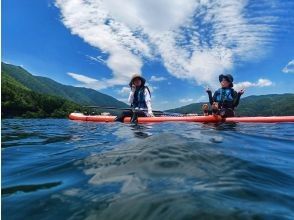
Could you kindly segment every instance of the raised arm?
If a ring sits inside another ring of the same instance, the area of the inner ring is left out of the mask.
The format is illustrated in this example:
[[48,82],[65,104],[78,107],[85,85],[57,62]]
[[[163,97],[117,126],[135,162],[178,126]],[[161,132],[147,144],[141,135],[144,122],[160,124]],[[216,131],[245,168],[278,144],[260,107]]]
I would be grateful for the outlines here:
[[241,90],[237,93],[238,92],[234,91],[234,107],[237,107],[239,104],[240,99],[242,95],[243,93],[244,95],[244,89]]
[[210,106],[211,105],[212,105],[214,101],[214,98],[212,96],[212,91],[208,88],[207,87],[206,91],[208,95],[209,99]]

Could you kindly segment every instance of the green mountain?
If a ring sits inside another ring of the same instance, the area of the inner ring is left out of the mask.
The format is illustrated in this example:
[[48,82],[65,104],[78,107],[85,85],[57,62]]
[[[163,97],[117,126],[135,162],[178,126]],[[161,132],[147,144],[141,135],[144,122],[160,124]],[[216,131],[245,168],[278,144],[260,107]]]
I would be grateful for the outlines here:
[[[294,115],[294,94],[270,94],[268,95],[250,96],[243,98],[241,98],[239,106],[236,109],[236,115],[239,116],[275,116],[290,115]],[[201,106],[205,103],[196,103],[188,105],[182,107],[168,110],[166,110],[170,112],[185,113],[195,113],[202,114]]]
[[35,76],[31,74],[27,71],[21,67],[9,64],[3,63],[2,61],[2,71],[6,72],[8,75],[29,89],[33,91],[38,93],[51,95],[60,97],[82,105],[91,105],[108,106],[119,107],[123,108],[128,106],[126,104],[108,95],[99,92],[93,89],[83,88],[65,85],[59,83],[55,81],[48,78],[39,76]]
[[49,95],[40,94],[33,91],[26,87],[22,84],[13,78],[2,69],[1,76],[1,102],[2,110],[1,115],[3,118],[12,117],[37,118],[53,117],[58,118],[66,117],[69,113],[74,111],[80,109],[79,105],[70,101],[57,97]]
[[[71,112],[75,110],[82,110],[80,105],[92,105],[111,106],[121,108],[128,107],[125,103],[119,101],[110,96],[97,92],[96,90],[63,85],[45,77],[34,76],[21,67],[8,64],[2,63],[1,87],[2,85],[1,93],[2,117],[66,117]],[[238,116],[251,116],[294,115],[294,94],[270,94],[272,95],[249,96],[241,99],[240,103],[236,111]],[[195,113],[202,114],[201,109],[203,103],[196,103],[174,109],[166,110],[170,112],[187,113]],[[116,114],[120,111],[109,111]],[[90,109],[85,110],[89,112]]]

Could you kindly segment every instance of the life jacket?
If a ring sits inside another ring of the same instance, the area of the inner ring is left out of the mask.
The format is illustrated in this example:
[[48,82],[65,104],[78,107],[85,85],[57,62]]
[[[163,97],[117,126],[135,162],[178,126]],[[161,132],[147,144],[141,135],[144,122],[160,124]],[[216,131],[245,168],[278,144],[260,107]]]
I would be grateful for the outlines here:
[[221,88],[216,91],[215,101],[219,103],[219,107],[222,108],[233,108],[234,96],[234,90],[231,88]]
[[132,107],[137,108],[147,109],[147,105],[145,99],[145,89],[146,87],[151,97],[151,94],[149,88],[147,86],[143,86],[141,87],[135,91],[134,96],[133,103],[131,105]]

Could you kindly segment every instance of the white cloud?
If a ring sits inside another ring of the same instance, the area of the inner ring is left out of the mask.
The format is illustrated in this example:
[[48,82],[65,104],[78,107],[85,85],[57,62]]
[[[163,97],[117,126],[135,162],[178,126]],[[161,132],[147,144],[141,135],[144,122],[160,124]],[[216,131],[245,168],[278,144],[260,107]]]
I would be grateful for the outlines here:
[[106,53],[108,57],[105,63],[113,71],[112,78],[99,80],[107,86],[126,84],[133,73],[140,73],[145,59],[160,60],[171,75],[181,79],[191,79],[200,84],[217,85],[217,75],[233,68],[236,62],[252,60],[262,57],[273,42],[273,34],[278,31],[276,23],[278,16],[272,11],[280,9],[277,4],[268,4],[266,0],[254,1],[242,0],[238,1],[232,0],[151,0],[147,1],[135,0],[56,0],[56,6],[60,9],[62,21],[66,27],[70,29],[72,34],[80,36],[84,41]]
[[99,90],[104,89],[110,86],[104,82],[88,77],[84,75],[73,73],[68,72],[70,73],[67,74],[82,84],[77,85],[77,86],[89,88],[95,89]]
[[85,56],[88,57],[90,60],[104,64],[106,64],[105,60],[100,56],[95,57],[88,55]]
[[294,60],[292,60],[281,70],[285,73],[294,73]]
[[262,79],[262,78],[260,79],[256,82],[255,83],[247,81],[242,82],[238,83],[235,83],[234,85],[234,89],[238,91],[238,90],[247,88],[252,87],[264,87],[271,86],[273,85],[272,81],[271,81],[267,79]]
[[97,80],[86,76],[80,74],[72,73],[69,72],[68,75],[72,77],[78,81],[81,82],[88,84],[92,83],[97,82]]
[[166,79],[165,77],[161,77],[151,76],[150,81],[153,82],[151,81],[156,82],[167,80]]
[[192,98],[183,98],[179,100],[179,102],[184,103],[190,103],[194,101],[194,99]]
[[266,79],[261,79],[263,78],[259,79],[257,83],[256,84],[257,87],[264,87],[273,85],[273,84],[270,80]]
[[130,92],[130,87],[122,87],[121,90],[120,90],[117,92],[121,95],[128,95]]

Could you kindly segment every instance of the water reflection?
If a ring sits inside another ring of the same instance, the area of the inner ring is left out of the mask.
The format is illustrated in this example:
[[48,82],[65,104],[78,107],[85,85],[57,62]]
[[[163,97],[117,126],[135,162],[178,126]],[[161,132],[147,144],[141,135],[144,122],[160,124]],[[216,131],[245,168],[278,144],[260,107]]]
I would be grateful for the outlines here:
[[26,185],[18,185],[5,188],[2,188],[1,193],[2,191],[2,195],[11,194],[18,192],[26,192],[26,193],[44,189],[49,189],[53,187],[55,187],[62,184],[62,182],[53,182],[51,183],[36,184]]
[[[251,206],[254,202],[266,197],[271,204],[275,203],[277,198],[286,197],[285,187],[293,191],[291,184],[294,178],[276,170],[258,165],[231,155],[224,154],[222,150],[215,148],[214,144],[203,143],[177,135],[164,133],[166,134],[157,134],[135,143],[127,143],[115,150],[86,158],[85,161],[84,172],[91,177],[88,184],[98,187],[111,184],[116,184],[117,193],[103,202],[108,204],[101,209],[91,212],[90,219],[117,219],[121,218],[128,219],[160,219],[169,216],[168,219],[190,219],[203,217],[202,207],[207,210],[206,217],[211,218],[217,217],[216,213],[224,213],[224,220],[228,217],[242,217],[241,210],[246,209],[262,218],[267,216],[267,212],[256,206]],[[287,203],[284,211],[289,214],[293,204]],[[271,192],[271,196],[266,196],[274,185],[276,192]],[[276,182],[272,181],[272,177],[280,179]],[[234,203],[240,199],[245,201],[242,203]],[[234,205],[234,209],[230,210],[230,205]],[[221,204],[215,201],[223,201]],[[227,213],[222,212],[223,208]]]
[[221,123],[203,123],[202,126],[204,128],[211,128],[217,130],[221,130],[236,131],[238,127],[238,123],[233,123],[235,122],[229,123],[225,123],[219,122]]
[[149,131],[153,128],[152,127],[151,125],[133,124],[130,124],[130,127],[134,134],[134,137],[141,139],[144,139],[151,136],[152,134],[151,132],[147,132]]

